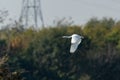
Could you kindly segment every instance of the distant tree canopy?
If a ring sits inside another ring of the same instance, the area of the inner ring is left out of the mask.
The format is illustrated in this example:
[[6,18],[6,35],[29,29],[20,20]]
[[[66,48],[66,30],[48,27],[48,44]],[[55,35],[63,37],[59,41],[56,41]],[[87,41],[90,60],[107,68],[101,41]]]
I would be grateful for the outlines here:
[[[17,27],[9,29],[1,29],[0,32],[0,54],[1,60],[4,60],[2,64],[0,64],[0,79],[3,80],[119,80],[120,78],[119,74],[120,72],[120,63],[119,65],[120,57],[120,23],[119,21],[117,22],[110,18],[111,19],[104,18],[100,20],[96,18],[92,18],[91,20],[87,22],[84,26],[70,25],[63,24],[55,27],[50,27],[39,30],[35,30],[30,28],[21,30],[21,29]],[[74,33],[79,34],[79,35],[83,35],[85,37],[82,42],[79,46],[77,50],[74,54],[69,53],[70,45],[70,39],[63,39],[62,36],[66,35],[70,35]]]

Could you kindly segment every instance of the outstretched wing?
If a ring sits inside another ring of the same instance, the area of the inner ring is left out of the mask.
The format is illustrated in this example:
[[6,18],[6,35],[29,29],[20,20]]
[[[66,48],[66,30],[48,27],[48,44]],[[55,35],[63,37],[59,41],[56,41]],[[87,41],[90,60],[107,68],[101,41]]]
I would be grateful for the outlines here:
[[74,53],[76,50],[79,44],[75,43],[72,43],[70,49],[70,53]]
[[78,46],[81,42],[83,40],[79,39],[76,41],[72,41],[75,43],[71,43],[70,52],[70,53],[74,53],[76,50]]
[[71,38],[71,36],[62,36],[62,38]]

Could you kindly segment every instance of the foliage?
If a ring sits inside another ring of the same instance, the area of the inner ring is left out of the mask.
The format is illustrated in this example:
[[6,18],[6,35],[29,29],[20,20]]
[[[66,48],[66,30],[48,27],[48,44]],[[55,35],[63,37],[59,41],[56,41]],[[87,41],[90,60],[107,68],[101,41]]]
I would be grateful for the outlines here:
[[[21,29],[17,27],[9,29],[8,28],[2,29],[0,31],[0,66],[0,79],[3,80],[119,80],[120,78],[119,74],[120,70],[120,63],[119,65],[120,57],[120,21],[116,22],[112,19],[102,18],[104,19],[98,20],[97,18],[93,18],[84,26],[77,26],[71,25],[73,26],[67,25],[65,23],[64,27],[59,25],[59,27],[52,27],[44,28],[40,30],[35,30],[30,28],[28,29]],[[63,39],[62,36],[66,35],[70,35],[74,33],[79,34],[84,36],[85,37],[82,42],[79,46],[77,50],[74,54],[69,53],[70,45],[70,39]]]

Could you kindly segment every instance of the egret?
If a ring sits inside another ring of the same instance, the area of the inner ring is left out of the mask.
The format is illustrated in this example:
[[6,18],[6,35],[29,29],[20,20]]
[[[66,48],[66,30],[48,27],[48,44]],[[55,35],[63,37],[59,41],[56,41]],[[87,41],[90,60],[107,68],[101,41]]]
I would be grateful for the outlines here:
[[71,38],[71,42],[70,53],[74,53],[76,50],[78,46],[81,42],[84,37],[77,34],[74,34],[70,36],[64,36],[61,38]]

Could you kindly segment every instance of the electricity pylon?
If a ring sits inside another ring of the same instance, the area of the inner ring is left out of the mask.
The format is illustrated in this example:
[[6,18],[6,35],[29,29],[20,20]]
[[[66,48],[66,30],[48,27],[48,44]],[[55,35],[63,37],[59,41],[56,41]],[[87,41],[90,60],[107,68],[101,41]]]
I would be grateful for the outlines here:
[[35,27],[35,28],[39,26],[40,26],[44,27],[44,22],[42,12],[41,5],[41,1],[39,0],[23,0],[22,4],[22,8],[20,18],[19,20],[22,25],[26,27],[31,26]]

